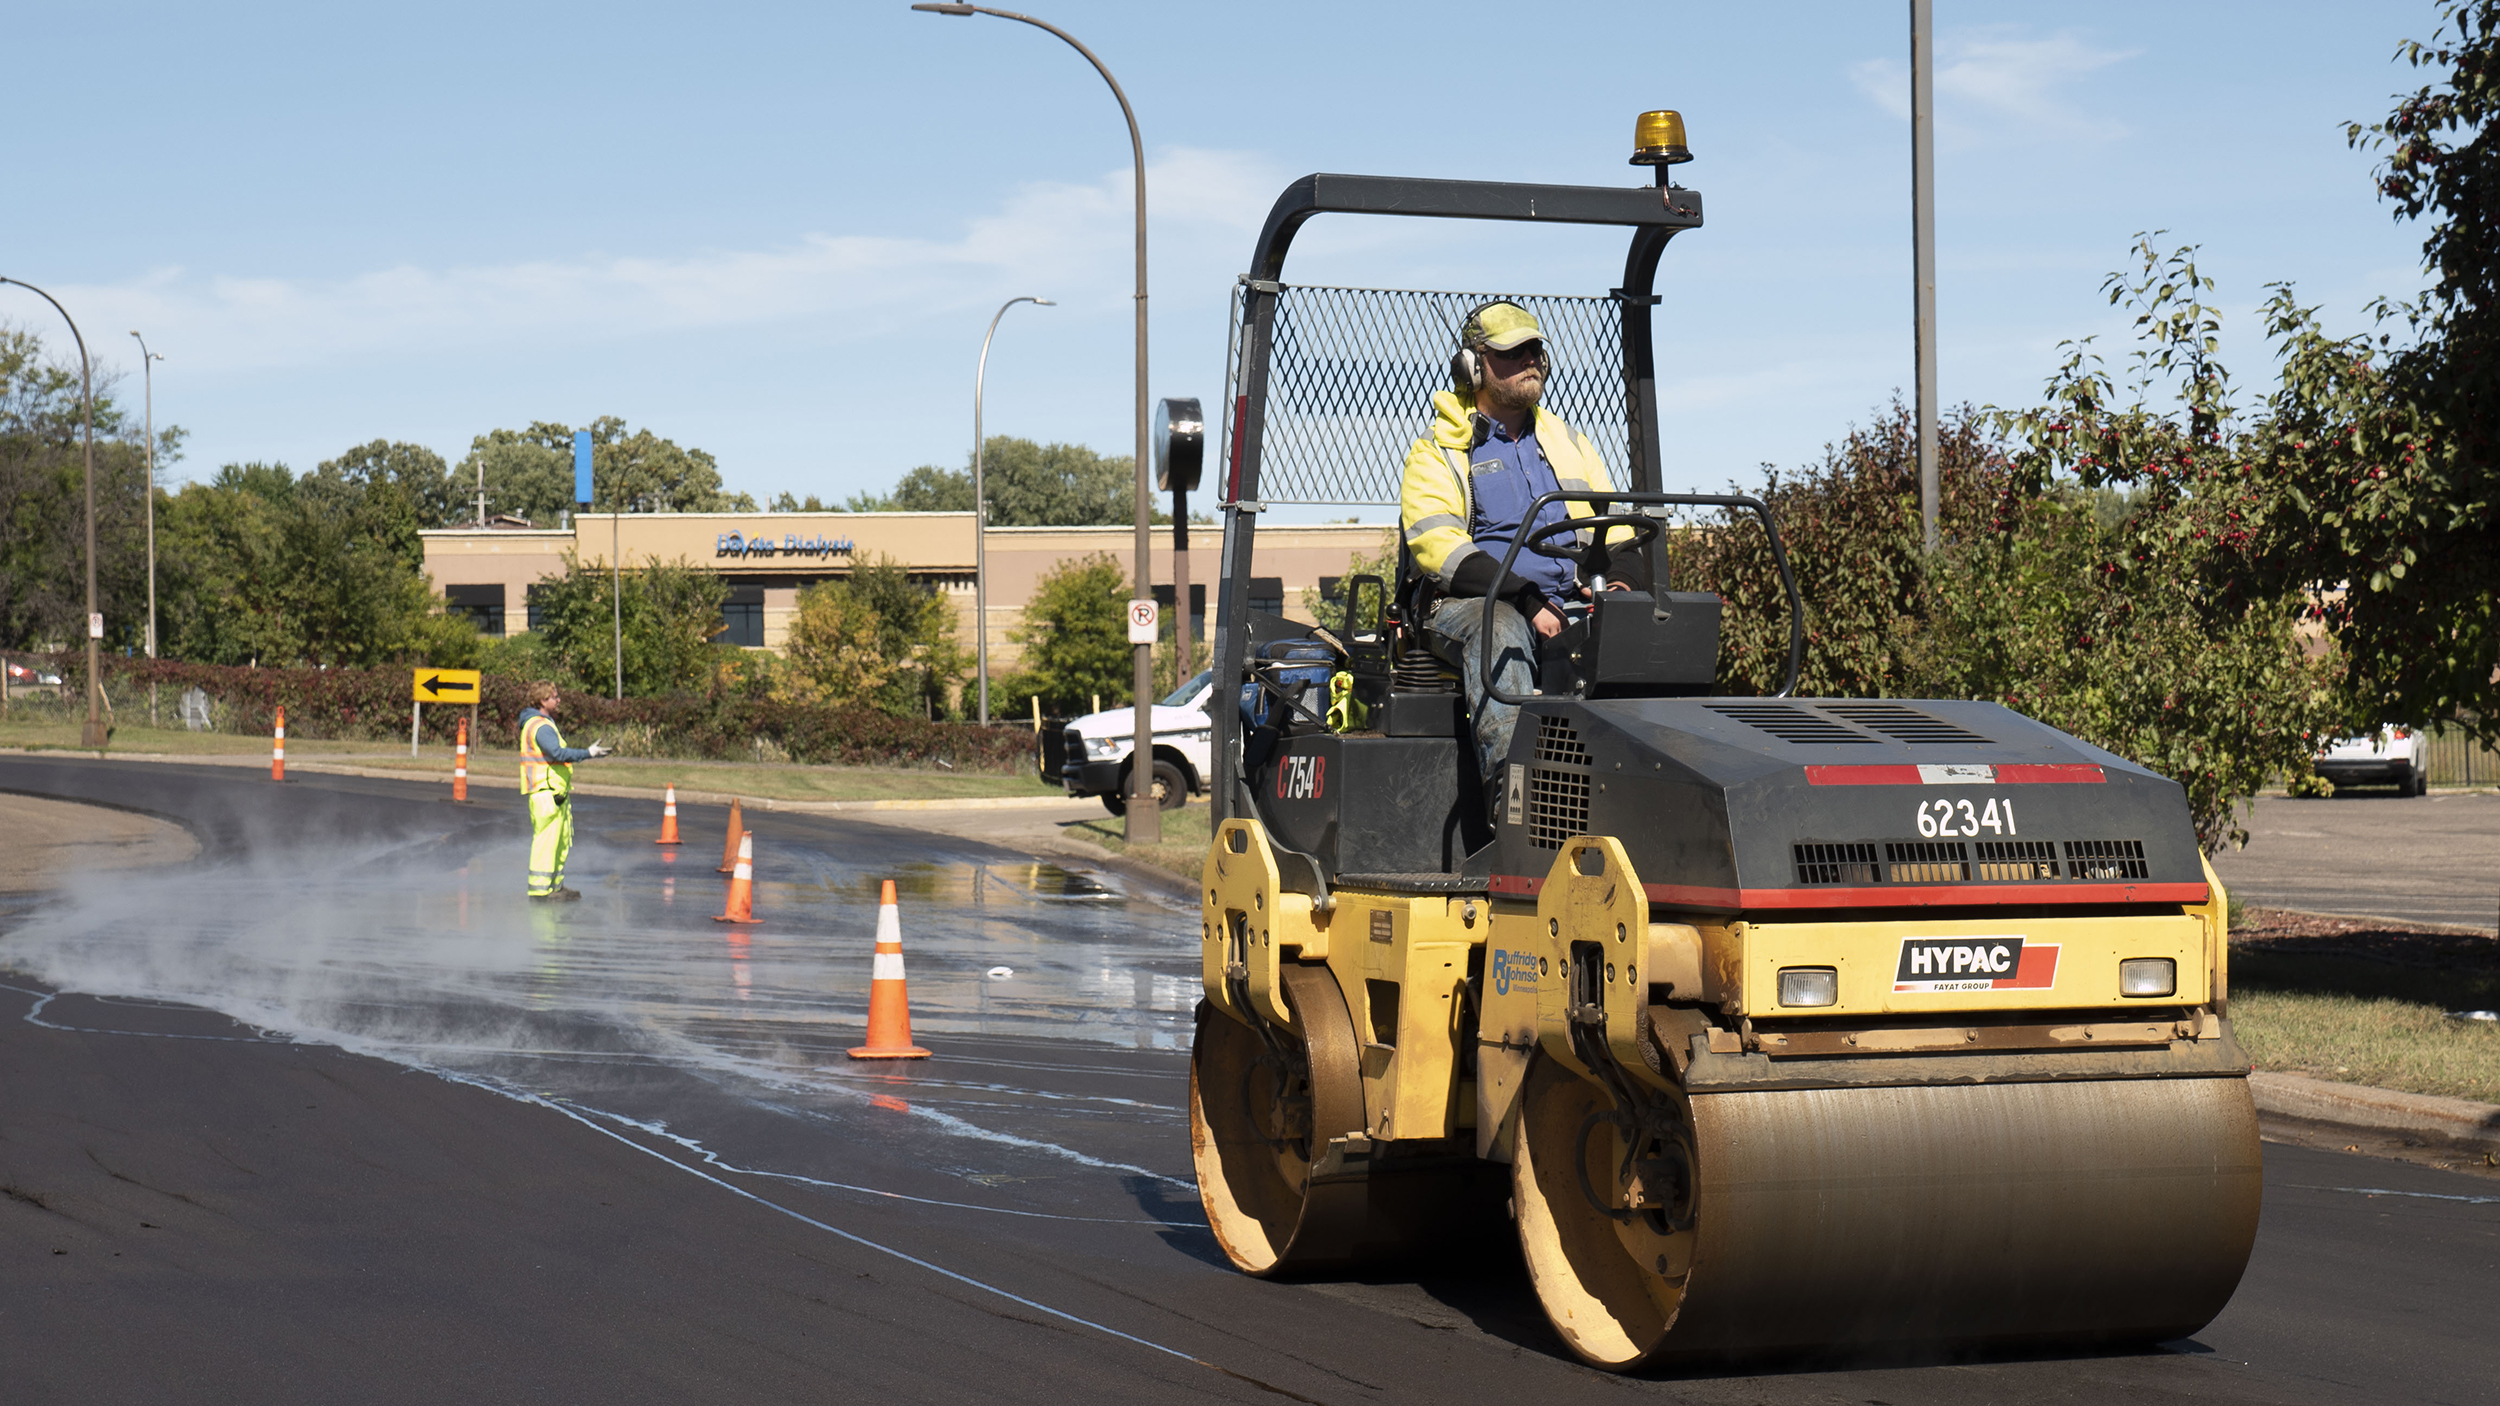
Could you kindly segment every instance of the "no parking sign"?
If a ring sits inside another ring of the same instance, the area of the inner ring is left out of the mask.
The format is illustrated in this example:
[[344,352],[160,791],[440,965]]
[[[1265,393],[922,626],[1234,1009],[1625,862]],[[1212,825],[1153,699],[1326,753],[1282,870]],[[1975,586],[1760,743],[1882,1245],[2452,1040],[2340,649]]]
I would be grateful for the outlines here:
[[1155,599],[1130,599],[1127,608],[1128,640],[1133,645],[1152,645],[1157,642],[1159,626],[1159,604]]

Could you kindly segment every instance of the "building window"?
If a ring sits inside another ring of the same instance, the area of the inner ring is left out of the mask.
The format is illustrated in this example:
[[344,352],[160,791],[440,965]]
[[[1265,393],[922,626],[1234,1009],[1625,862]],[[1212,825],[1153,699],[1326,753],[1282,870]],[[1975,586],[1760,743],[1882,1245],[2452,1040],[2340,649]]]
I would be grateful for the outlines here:
[[531,631],[541,630],[545,626],[546,607],[544,600],[547,587],[532,583],[525,591],[527,629]]
[[446,613],[468,619],[482,634],[501,637],[506,632],[505,609],[505,585],[498,583],[478,585],[446,585]]
[[1281,616],[1285,613],[1284,598],[1284,589],[1281,577],[1251,577],[1248,584],[1248,609],[1256,611],[1263,611]]
[[760,648],[764,643],[764,590],[762,586],[732,586],[723,607],[724,633],[720,636],[721,642],[742,647]]

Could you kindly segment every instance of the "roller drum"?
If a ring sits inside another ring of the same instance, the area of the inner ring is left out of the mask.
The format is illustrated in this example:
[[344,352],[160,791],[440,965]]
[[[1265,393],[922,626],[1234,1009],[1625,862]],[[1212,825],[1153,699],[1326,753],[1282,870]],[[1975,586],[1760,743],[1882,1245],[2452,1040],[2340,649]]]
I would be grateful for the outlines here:
[[1522,1244],[1547,1314],[1576,1353],[1614,1370],[1661,1358],[1850,1345],[2153,1342],[2194,1334],[2230,1300],[2251,1251],[2259,1212],[2261,1167],[2254,1108],[2244,1079],[2229,1077],[1866,1087],[1694,1094],[1689,1101],[1700,1181],[1691,1229],[1670,1236],[1641,1217],[1607,1216],[1580,1187],[1580,1166],[1602,1196],[1618,1149],[1587,1115],[1608,1105],[1597,1087],[1543,1060],[1530,1085],[1516,1176]]

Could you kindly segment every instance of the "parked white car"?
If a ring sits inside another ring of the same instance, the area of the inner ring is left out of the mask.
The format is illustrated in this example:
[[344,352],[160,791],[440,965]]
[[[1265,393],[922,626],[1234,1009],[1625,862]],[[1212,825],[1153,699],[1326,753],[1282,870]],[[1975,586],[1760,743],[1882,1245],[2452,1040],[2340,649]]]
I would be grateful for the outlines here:
[[[1212,672],[1201,672],[1153,706],[1150,715],[1153,739],[1151,784],[1161,809],[1181,807],[1190,795],[1204,793],[1211,770],[1211,720],[1208,710],[1212,688]],[[1071,797],[1100,796],[1111,814],[1124,814],[1134,740],[1135,716],[1133,708],[1122,707],[1079,717],[1065,724],[1058,777]]]
[[2386,727],[2372,733],[2336,740],[2319,753],[2313,765],[2317,775],[2339,787],[2363,784],[2394,784],[2401,795],[2422,797],[2428,791],[2428,735],[2418,728]]

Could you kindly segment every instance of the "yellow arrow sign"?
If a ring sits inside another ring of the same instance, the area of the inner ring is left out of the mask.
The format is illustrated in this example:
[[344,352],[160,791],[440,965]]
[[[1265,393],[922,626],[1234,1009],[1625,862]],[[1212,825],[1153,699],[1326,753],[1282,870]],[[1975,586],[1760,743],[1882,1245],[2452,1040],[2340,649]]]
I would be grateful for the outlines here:
[[414,671],[413,698],[419,702],[475,703],[479,700],[480,672],[476,670],[418,668]]

